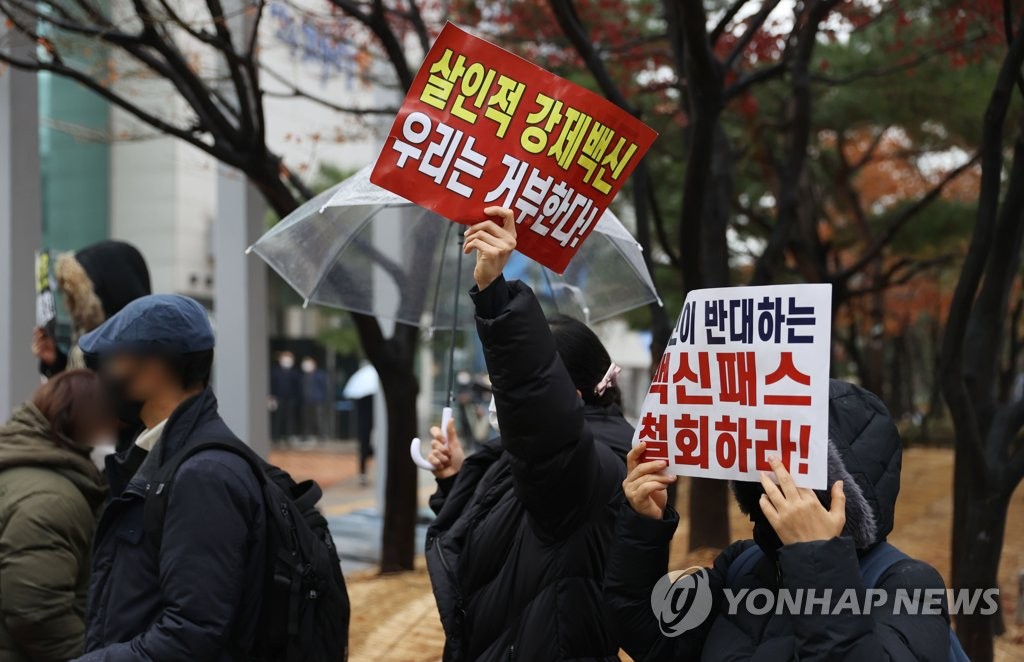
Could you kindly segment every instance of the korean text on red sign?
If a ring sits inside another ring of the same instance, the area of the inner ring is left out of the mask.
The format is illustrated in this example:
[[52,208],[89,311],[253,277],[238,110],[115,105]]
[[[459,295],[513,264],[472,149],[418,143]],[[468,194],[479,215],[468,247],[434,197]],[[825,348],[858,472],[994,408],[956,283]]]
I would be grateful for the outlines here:
[[519,226],[518,250],[560,274],[657,136],[654,131],[610,102],[490,43],[472,36],[449,22],[431,48],[397,116],[370,178],[372,182],[454,221],[469,225],[483,220],[483,209],[494,204],[514,209]]
[[710,289],[690,292],[646,396],[633,443],[646,442],[645,460],[666,460],[671,473],[688,476],[757,481],[761,471],[771,471],[767,459],[774,454],[783,461],[799,486],[822,490],[826,487],[831,310],[831,286],[814,284]]

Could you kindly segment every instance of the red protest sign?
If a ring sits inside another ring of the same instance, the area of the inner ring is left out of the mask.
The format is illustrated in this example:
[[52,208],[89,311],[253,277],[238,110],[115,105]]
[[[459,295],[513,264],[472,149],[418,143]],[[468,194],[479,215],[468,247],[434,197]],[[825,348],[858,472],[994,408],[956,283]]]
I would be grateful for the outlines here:
[[612,103],[501,48],[469,34],[449,22],[431,48],[397,116],[370,178],[372,182],[451,220],[467,225],[482,221],[484,206],[499,205],[515,209],[519,229],[518,250],[560,274],[657,136],[654,131]]

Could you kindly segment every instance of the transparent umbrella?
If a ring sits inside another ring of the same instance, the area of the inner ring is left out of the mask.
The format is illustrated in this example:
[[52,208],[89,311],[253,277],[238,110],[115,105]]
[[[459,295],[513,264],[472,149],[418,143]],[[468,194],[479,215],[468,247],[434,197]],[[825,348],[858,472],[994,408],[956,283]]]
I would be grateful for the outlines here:
[[[459,329],[473,326],[472,310],[463,302],[465,285],[471,281],[473,260],[463,260],[461,239],[464,228],[369,182],[371,165],[310,200],[268,231],[251,248],[305,299],[305,304],[314,303],[368,314],[427,329]],[[660,299],[647,271],[640,246],[613,213],[607,210],[562,275],[555,273],[517,253],[506,267],[506,276],[528,282],[547,311],[568,314],[591,324]],[[449,357],[448,406],[443,409],[441,429],[446,431],[454,393],[453,364],[455,336],[453,332]],[[413,439],[410,450],[411,458],[424,469],[432,468],[421,455],[419,439]]]
[[[260,256],[308,302],[364,313],[428,329],[470,328],[473,324],[472,310],[466,304],[456,311],[461,285],[471,282],[472,260],[460,260],[462,228],[369,182],[369,166],[312,199],[268,231],[249,250]],[[607,210],[564,273],[559,275],[516,253],[506,269],[506,276],[526,281],[535,291],[546,311],[568,314],[591,324],[659,299],[646,268],[640,246],[613,213]]]

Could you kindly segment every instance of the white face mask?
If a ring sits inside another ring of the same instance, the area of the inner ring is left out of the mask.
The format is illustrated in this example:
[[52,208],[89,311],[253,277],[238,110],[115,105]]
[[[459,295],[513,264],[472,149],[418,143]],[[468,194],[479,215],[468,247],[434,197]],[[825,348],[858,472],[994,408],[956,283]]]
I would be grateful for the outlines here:
[[311,361],[303,361],[301,365],[303,372],[308,373],[313,373],[316,368],[315,362]]
[[101,471],[105,469],[106,465],[105,461],[106,457],[115,453],[116,449],[115,443],[111,440],[102,440],[95,443],[90,453],[90,458],[93,462]]
[[495,399],[492,394],[488,409],[488,419],[491,426],[496,432],[500,432]]
[[294,359],[289,356],[283,356],[279,359],[279,363],[282,368],[289,369],[294,366]]

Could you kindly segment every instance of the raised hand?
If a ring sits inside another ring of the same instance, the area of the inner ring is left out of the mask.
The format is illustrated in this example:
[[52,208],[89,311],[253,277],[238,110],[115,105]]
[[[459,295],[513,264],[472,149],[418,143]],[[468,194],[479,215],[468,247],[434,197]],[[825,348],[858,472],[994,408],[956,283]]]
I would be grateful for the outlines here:
[[474,225],[465,231],[464,253],[468,254],[473,250],[477,251],[476,265],[474,271],[474,279],[479,290],[483,290],[501,275],[503,270],[516,246],[516,226],[514,214],[510,209],[495,206],[484,209],[484,213],[489,216],[496,217],[502,224],[489,220]]
[[627,476],[622,484],[625,496],[630,505],[638,514],[655,519],[662,519],[667,502],[667,487],[676,481],[676,475],[666,475],[659,473],[667,467],[667,462],[661,460],[641,462],[646,446],[646,442],[641,442],[627,454]]
[[826,511],[812,489],[797,487],[788,471],[778,458],[770,458],[769,462],[778,481],[777,486],[765,472],[761,473],[761,481],[766,493],[760,497],[760,508],[784,545],[830,539],[841,534],[846,522],[845,506],[846,502],[842,481],[835,481],[831,491],[831,508]]

